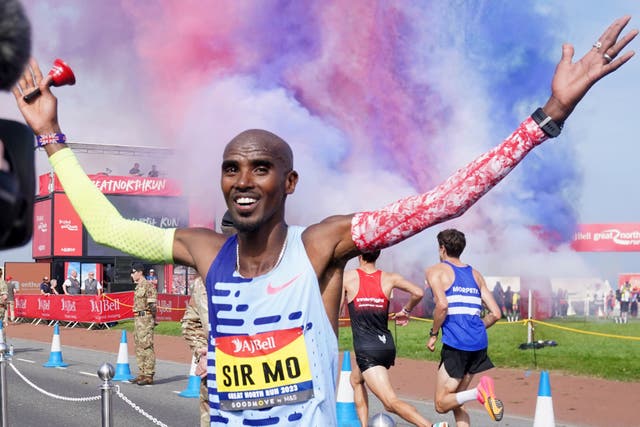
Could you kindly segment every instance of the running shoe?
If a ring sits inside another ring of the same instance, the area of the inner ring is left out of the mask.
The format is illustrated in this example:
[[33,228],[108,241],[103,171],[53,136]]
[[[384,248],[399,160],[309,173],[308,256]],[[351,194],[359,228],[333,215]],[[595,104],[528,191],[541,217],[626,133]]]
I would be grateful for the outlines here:
[[433,424],[432,423],[432,427],[449,427],[448,422],[438,422]]
[[499,421],[503,418],[504,410],[502,401],[495,397],[494,388],[494,383],[492,378],[488,376],[482,376],[477,387],[477,400],[484,405],[491,418],[495,421]]

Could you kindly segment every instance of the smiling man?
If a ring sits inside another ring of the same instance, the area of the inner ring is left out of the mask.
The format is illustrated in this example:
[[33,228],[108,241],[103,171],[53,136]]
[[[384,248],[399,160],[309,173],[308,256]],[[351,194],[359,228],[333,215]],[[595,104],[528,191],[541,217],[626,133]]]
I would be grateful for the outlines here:
[[[631,17],[624,17],[614,22],[581,60],[572,63],[573,47],[566,44],[552,82],[552,93],[546,104],[529,117],[501,144],[457,172],[443,184],[426,193],[406,198],[377,211],[334,216],[307,227],[288,226],[285,220],[285,199],[294,192],[298,179],[290,146],[278,136],[265,130],[250,130],[241,133],[226,146],[222,159],[221,188],[238,234],[228,238],[210,229],[198,228],[163,229],[124,219],[88,178],[67,146],[57,119],[57,101],[46,84],[37,63],[33,61],[14,91],[19,108],[49,156],[54,169],[74,207],[94,240],[154,263],[176,263],[195,267],[205,281],[209,300],[208,381],[212,425],[336,426],[335,389],[338,350],[336,336],[343,272],[346,262],[357,255],[393,245],[433,225],[460,215],[495,185],[535,147],[550,137],[557,136],[565,120],[593,84],[622,65],[634,55],[620,52],[638,34],[635,30],[617,40]],[[43,95],[30,103],[23,101],[22,94],[39,87]]]

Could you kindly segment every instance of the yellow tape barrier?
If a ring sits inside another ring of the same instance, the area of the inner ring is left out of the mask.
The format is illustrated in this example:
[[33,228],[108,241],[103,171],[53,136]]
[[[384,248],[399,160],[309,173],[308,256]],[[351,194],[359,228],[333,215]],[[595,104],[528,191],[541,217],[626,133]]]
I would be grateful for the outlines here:
[[[187,309],[185,308],[178,308],[166,307],[158,305],[157,309],[159,310],[168,311],[184,311]],[[113,302],[117,302],[124,307],[133,308],[133,305],[129,305],[124,303],[121,301],[112,299],[106,294],[102,294],[103,297]]]
[[[618,335],[587,331],[561,326],[537,320],[533,319],[524,319],[514,322],[499,321],[494,324],[496,325],[516,325],[521,324],[526,326],[528,322],[529,322],[567,331],[572,332],[589,335],[628,340],[640,341],[640,337]],[[433,323],[433,320],[409,316],[411,320],[414,320]],[[349,318],[340,318],[339,322],[350,322]]]
[[533,319],[525,319],[522,321],[525,325],[529,321],[535,324],[539,324],[553,328],[559,329],[563,330],[587,335],[591,335],[604,337],[628,340],[640,341],[640,337],[627,336],[601,333],[589,331],[585,331],[577,329],[561,326],[537,320]]

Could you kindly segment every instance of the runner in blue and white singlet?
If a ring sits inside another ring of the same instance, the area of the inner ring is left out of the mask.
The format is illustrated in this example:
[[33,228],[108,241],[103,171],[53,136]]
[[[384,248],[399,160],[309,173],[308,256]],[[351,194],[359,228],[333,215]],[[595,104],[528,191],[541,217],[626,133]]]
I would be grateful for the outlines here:
[[488,340],[485,326],[480,316],[482,309],[482,303],[480,290],[473,275],[473,270],[471,266],[458,267],[447,261],[443,261],[453,269],[455,276],[455,280],[445,293],[448,304],[447,316],[442,326],[443,331],[442,338],[443,343],[459,350],[474,351],[487,348]]
[[267,274],[250,279],[241,278],[235,271],[237,238],[233,236],[225,243],[206,276],[207,293],[209,297],[209,320],[213,337],[209,344],[208,355],[208,385],[212,425],[244,426],[248,425],[307,426],[330,427],[336,425],[335,391],[338,363],[337,339],[325,311],[316,275],[308,258],[301,237],[303,227],[289,227],[284,255],[280,263]]

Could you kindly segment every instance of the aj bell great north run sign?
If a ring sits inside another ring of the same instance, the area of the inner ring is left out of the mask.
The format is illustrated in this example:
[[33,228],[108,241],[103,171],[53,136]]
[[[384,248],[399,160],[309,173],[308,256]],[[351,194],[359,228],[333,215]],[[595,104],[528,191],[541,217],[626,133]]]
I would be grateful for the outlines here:
[[631,252],[640,251],[640,223],[615,223],[611,224],[578,224],[573,241],[571,245],[574,250],[580,252]]

